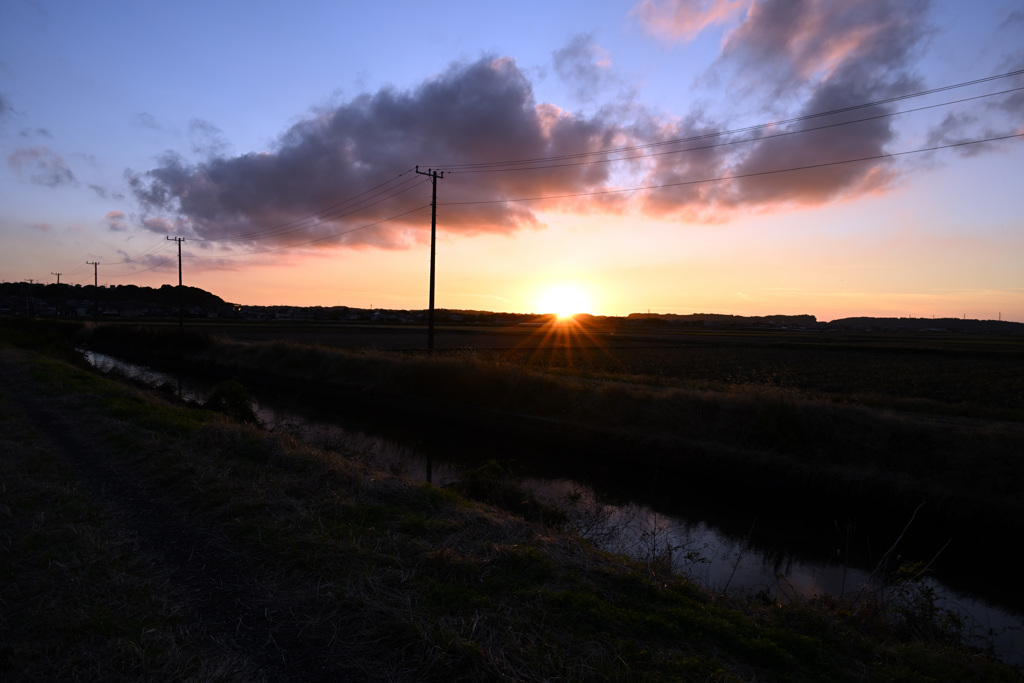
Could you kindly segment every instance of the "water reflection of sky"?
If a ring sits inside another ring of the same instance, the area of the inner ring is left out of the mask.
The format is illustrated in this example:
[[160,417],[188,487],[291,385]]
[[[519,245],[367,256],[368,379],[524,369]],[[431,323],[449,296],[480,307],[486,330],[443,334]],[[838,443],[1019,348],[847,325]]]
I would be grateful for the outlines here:
[[[666,549],[671,549],[672,573],[685,576],[714,592],[730,591],[748,595],[763,594],[780,601],[809,598],[820,595],[838,595],[853,599],[870,584],[870,573],[835,561],[810,562],[798,560],[788,553],[772,556],[747,546],[746,539],[730,538],[704,522],[663,514],[640,502],[610,504],[589,484],[566,478],[551,479],[523,477],[522,485],[545,501],[566,511],[571,528],[605,549],[648,560],[666,557]],[[253,404],[257,415],[268,429],[285,431],[336,451],[354,454],[414,479],[426,480],[429,470],[432,483],[441,486],[459,479],[461,466],[428,455],[397,440],[328,421],[311,419],[306,415],[257,401]],[[1024,616],[953,592],[932,581],[941,599],[940,605],[963,616],[978,637],[994,633],[993,644],[1003,660],[1024,666]],[[83,350],[87,362],[103,372],[115,370],[124,375],[155,386],[174,385],[184,400],[203,402],[211,387],[98,353]],[[652,570],[663,570],[655,563],[651,563]]]
[[175,387],[183,399],[191,401],[202,401],[209,391],[199,387],[194,382],[183,384],[177,376],[140,365],[129,363],[105,354],[83,350],[82,352],[87,362],[102,372],[110,372],[115,371],[121,375],[156,387],[165,385]]

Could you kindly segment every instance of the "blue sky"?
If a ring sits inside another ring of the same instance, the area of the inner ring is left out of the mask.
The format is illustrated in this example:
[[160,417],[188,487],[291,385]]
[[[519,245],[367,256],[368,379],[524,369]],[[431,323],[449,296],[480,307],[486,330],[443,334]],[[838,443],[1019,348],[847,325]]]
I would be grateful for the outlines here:
[[[429,259],[429,183],[411,171],[417,165],[447,170],[438,187],[438,306],[513,311],[540,310],[552,288],[575,289],[591,312],[811,313],[825,320],[857,314],[1024,319],[1024,199],[1019,189],[1024,152],[1020,137],[917,154],[910,151],[1024,133],[1022,74],[827,117],[802,117],[936,89],[1024,69],[1024,2],[759,0],[474,3],[78,2],[6,0],[0,14],[0,279],[90,283],[97,260],[101,285],[176,283],[173,236],[184,237],[185,281],[239,303],[425,308]],[[385,192],[357,213],[311,216],[378,185]],[[512,170],[499,162],[565,157],[557,169]],[[803,128],[881,116],[819,131]]]

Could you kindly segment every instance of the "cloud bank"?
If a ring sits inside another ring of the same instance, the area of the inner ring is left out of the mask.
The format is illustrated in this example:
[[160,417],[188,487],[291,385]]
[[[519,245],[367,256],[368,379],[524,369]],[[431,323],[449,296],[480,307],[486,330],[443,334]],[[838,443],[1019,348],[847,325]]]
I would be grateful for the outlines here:
[[[692,142],[626,153],[607,151],[716,133],[730,124],[683,112],[671,119],[645,112],[642,106],[605,108],[590,116],[576,115],[552,103],[536,103],[530,81],[512,58],[488,57],[454,65],[408,92],[386,87],[317,113],[285,130],[271,150],[228,157],[221,130],[199,118],[190,127],[204,161],[191,163],[178,153],[168,152],[154,169],[126,174],[148,230],[241,245],[339,244],[402,248],[420,239],[429,221],[430,182],[412,171],[413,165],[448,171],[439,184],[439,223],[446,231],[505,233],[541,225],[537,211],[630,212],[695,221],[726,221],[733,212],[819,204],[885,190],[898,174],[889,161],[879,160],[719,182],[702,181],[885,154],[897,134],[887,117],[818,131],[810,129],[863,117],[862,111],[800,121],[784,129],[807,131],[778,138],[774,129],[709,139],[722,145]],[[787,118],[832,111],[922,88],[914,69],[916,53],[927,36],[927,0],[880,0],[840,4],[826,0],[691,1],[643,2],[636,11],[644,28],[662,37],[685,42],[710,27],[731,22],[711,71],[726,78],[736,95],[763,101],[766,115]],[[586,73],[607,75],[610,62],[587,35],[579,35],[553,56],[556,72],[571,81]],[[533,159],[557,160],[518,166],[472,166]],[[35,168],[49,168],[53,182],[61,182],[58,165],[37,160]],[[662,189],[631,193],[615,191],[640,185]],[[376,187],[354,204],[344,201]],[[892,110],[884,106],[871,109],[872,116]],[[543,201],[510,201],[538,197],[560,197]]]
[[[303,236],[309,239],[385,219],[430,204],[428,181],[410,170],[416,163],[443,170],[448,163],[548,157],[614,147],[625,139],[616,123],[595,119],[582,119],[534,101],[531,85],[512,59],[484,58],[473,63],[456,65],[412,91],[403,93],[389,88],[365,95],[294,125],[281,136],[274,150],[231,157],[217,157],[192,165],[173,152],[164,156],[159,166],[144,173],[127,173],[133,191],[150,215],[173,214],[183,219],[196,238],[221,239],[274,228],[338,203],[405,172],[404,176],[387,187],[406,191],[339,221],[304,230]],[[607,186],[608,169],[598,164],[545,171],[496,174],[462,174],[442,181],[445,202],[463,202],[598,190]],[[445,216],[445,228],[464,231],[508,231],[537,224],[533,208],[522,203],[464,205]],[[399,246],[407,240],[393,229],[350,233],[349,243],[369,242],[381,246]],[[403,224],[422,226],[424,214]],[[288,231],[280,241],[297,240]]]

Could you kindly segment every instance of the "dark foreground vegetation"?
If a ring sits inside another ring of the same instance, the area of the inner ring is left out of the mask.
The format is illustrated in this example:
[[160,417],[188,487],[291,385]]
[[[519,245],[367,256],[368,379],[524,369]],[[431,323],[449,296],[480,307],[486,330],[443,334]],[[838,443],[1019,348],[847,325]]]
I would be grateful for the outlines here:
[[855,335],[835,336],[746,332],[624,333],[550,326],[531,330],[452,331],[457,347],[434,352],[376,350],[389,336],[320,327],[288,341],[290,327],[276,328],[278,339],[240,324],[210,332],[197,327],[179,336],[173,328],[101,326],[82,338],[95,348],[209,377],[229,378],[322,399],[342,412],[376,411],[454,433],[474,431],[502,440],[519,439],[554,444],[584,467],[643,467],[675,478],[715,482],[740,505],[807,508],[822,504],[906,521],[924,502],[919,519],[934,530],[979,542],[978,551],[1024,532],[1024,337]]
[[[300,441],[89,372],[78,363],[69,342],[89,341],[85,329],[56,325],[3,322],[0,333],[0,672],[2,680],[486,680],[909,681],[1020,680],[1017,673],[964,643],[957,618],[941,610],[911,569],[884,587],[867,588],[844,600],[823,597],[780,605],[765,599],[710,594],[654,562],[638,562],[600,552],[560,529],[557,513],[523,503],[485,466],[457,490],[439,488],[376,469],[356,452],[325,452]],[[445,401],[465,400],[500,410],[539,410],[577,424],[600,418],[614,431],[646,418],[658,399],[680,401],[673,410],[702,410],[710,420],[730,405],[782,399],[709,396],[674,389],[588,382],[570,373],[555,377],[467,353],[431,359],[278,344],[244,346],[199,336],[184,340],[175,352],[195,367],[273,368],[277,377],[319,385],[337,383],[380,396],[436,390]],[[107,341],[145,338],[150,353],[165,344],[160,335],[118,330]],[[794,406],[774,413],[786,426],[815,416]]]

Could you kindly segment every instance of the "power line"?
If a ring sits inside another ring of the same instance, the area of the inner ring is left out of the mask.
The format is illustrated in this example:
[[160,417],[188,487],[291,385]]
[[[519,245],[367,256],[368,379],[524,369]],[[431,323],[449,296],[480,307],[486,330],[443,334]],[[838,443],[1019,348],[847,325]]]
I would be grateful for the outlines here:
[[643,144],[563,155],[491,162],[478,162],[463,164],[448,164],[439,166],[452,173],[473,171],[488,167],[538,163],[583,158],[600,155],[629,152],[688,142],[774,127],[881,105],[983,83],[1024,74],[1024,69],[1012,71],[931,89],[825,111],[760,124]]
[[192,238],[197,241],[220,242],[257,240],[278,237],[318,226],[325,222],[331,222],[369,208],[408,191],[422,183],[414,177],[390,188],[385,187],[412,171],[409,169],[367,190],[319,211],[275,226],[227,237],[211,238]]
[[[466,171],[461,173],[494,173],[550,169],[642,159],[650,159],[661,156],[704,150],[801,134],[912,113],[1024,90],[1024,86],[1016,88],[965,98],[894,112],[889,112],[873,116],[794,130],[709,144],[696,147],[604,159],[600,159],[534,166],[522,166],[514,168],[490,168]],[[652,143],[652,145],[659,145],[663,143]],[[704,136],[696,136],[694,139]]]
[[[856,105],[745,127],[638,145],[571,154],[518,160],[447,165],[446,171],[459,173],[531,170],[639,159],[706,149],[791,135],[909,113],[1022,90],[1024,87],[901,111],[794,131],[789,131],[739,140],[732,140],[698,147],[607,159],[592,159],[591,157],[612,154],[622,154],[769,128],[796,122],[867,108],[1024,74],[1023,69]],[[347,217],[398,196],[418,186],[415,176],[396,185],[391,185],[414,169],[408,169],[377,185],[333,205],[308,215],[274,226],[231,236],[212,238],[193,237],[194,241],[217,242],[250,241],[283,237]],[[127,263],[143,256],[144,252],[119,263]],[[583,196],[602,193],[594,192],[568,196]],[[300,243],[296,246],[312,243],[320,239]],[[578,160],[562,164],[552,162]],[[543,166],[526,166],[539,163]]]
[[[447,172],[492,172],[539,169],[646,158],[787,136],[929,109],[1018,91],[1024,88],[1016,88],[895,112],[889,112],[859,119],[737,140],[730,140],[703,146],[608,159],[592,159],[600,155],[623,154],[763,129],[867,108],[1024,74],[1024,68],[987,77],[842,108],[751,126],[638,145],[547,157],[504,161],[457,164],[444,167]],[[395,183],[415,169],[409,169],[368,189],[322,210],[275,226],[221,238],[188,238],[195,241],[214,242],[250,241],[284,237],[347,217],[392,199],[425,183],[414,176]],[[542,196],[441,203],[449,206],[549,200],[658,189],[737,179],[867,161],[1020,137],[1015,134],[899,152],[782,169],[657,185]],[[408,211],[351,229],[304,241],[273,248],[236,254],[223,254],[222,257],[239,257],[286,250],[333,239],[420,211],[427,207],[419,206]],[[117,265],[131,263],[165,246],[167,241],[160,241],[137,255],[103,265]],[[172,261],[171,257],[142,270],[110,277],[128,277],[156,269]],[[527,164],[546,164],[531,167]]]
[[959,142],[907,151],[888,153],[838,161],[826,162],[782,169],[778,169],[696,180],[628,188],[622,188],[548,196],[440,203],[443,206],[451,206],[551,200],[650,190],[732,180],[848,164],[940,150],[964,146],[1024,137],[1024,132],[976,140]]
[[[245,257],[286,250],[332,239],[366,229],[421,211],[431,205],[419,206],[399,214],[354,228],[303,242],[255,251],[248,251],[243,253],[227,254],[220,254],[217,258],[230,258]],[[147,268],[121,275],[107,275],[114,278],[129,277],[154,270],[175,260],[175,255]]]
[[[424,183],[417,181],[406,181],[406,183],[414,182],[407,187],[363,206],[356,207],[344,212],[337,212],[318,219],[307,225],[301,225],[282,230],[268,231],[264,234],[253,237],[239,238],[227,238],[201,239],[197,241],[221,242],[232,241],[276,238],[310,229],[348,217],[407,192]],[[307,218],[302,220],[311,220]]]
[[342,237],[352,233],[372,227],[426,209],[430,204],[424,204],[408,211],[404,211],[396,215],[385,218],[369,223],[331,234],[326,237],[320,238],[282,247],[274,247],[270,249],[262,249],[259,251],[251,251],[238,254],[222,254],[217,258],[234,258],[244,256],[254,256],[257,254],[268,254],[272,252],[301,247]]
[[121,274],[107,275],[107,277],[114,278],[120,278],[129,277],[154,270],[162,266],[175,260],[176,256],[172,256],[166,259],[141,270],[132,271],[125,274]]
[[[369,228],[422,210],[430,205],[422,205],[405,212],[354,228],[329,235],[305,241],[273,248],[236,254],[221,254],[220,258],[240,257],[280,251],[319,242],[324,241]],[[153,270],[173,261],[176,257],[172,256],[147,268],[120,275],[108,275],[114,278],[128,277]],[[166,240],[162,240],[152,247],[135,256],[118,262],[106,263],[102,265],[119,265],[132,262],[149,252],[153,251],[158,247],[166,247]],[[216,242],[222,240],[216,240],[197,238],[188,238],[192,241]],[[293,230],[278,234],[278,236],[298,231]],[[402,190],[402,194],[407,191],[412,187]],[[385,200],[379,200],[376,204]],[[416,185],[424,184],[421,182]]]
[[105,263],[102,265],[109,266],[119,265],[131,263],[150,253],[166,247],[167,245],[166,240],[161,240],[134,256],[126,258],[120,261]]
[[76,274],[85,269],[85,265],[80,264],[65,273],[68,276],[76,275]]
[[[429,206],[429,205],[422,205],[399,214],[357,227],[299,243],[292,244],[256,251],[249,251],[241,253],[229,254],[220,254],[217,258],[229,258],[244,257],[267,253],[276,252],[325,241],[366,229],[421,211]],[[155,267],[174,260],[170,258]]]

